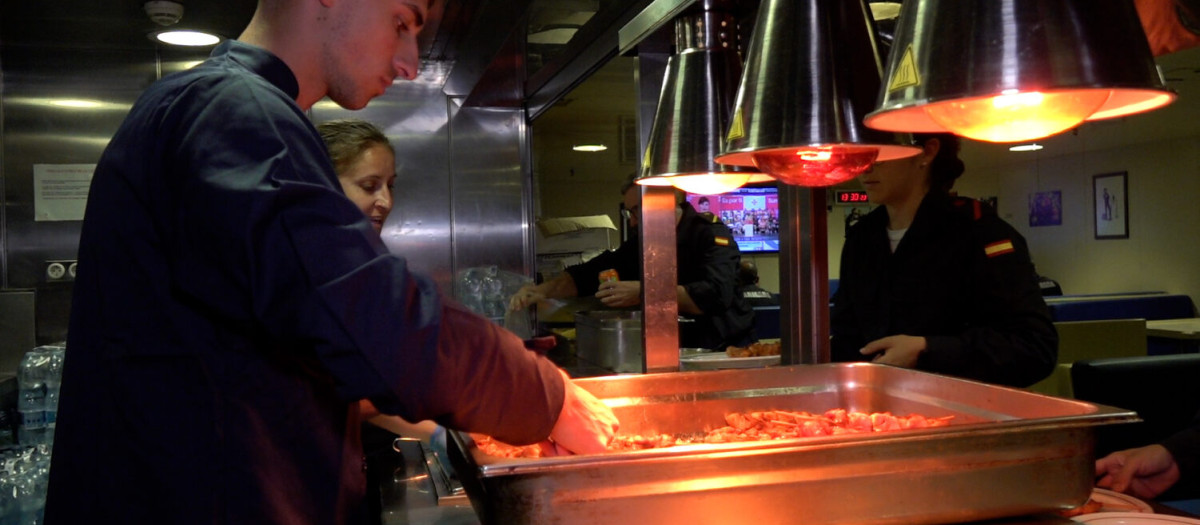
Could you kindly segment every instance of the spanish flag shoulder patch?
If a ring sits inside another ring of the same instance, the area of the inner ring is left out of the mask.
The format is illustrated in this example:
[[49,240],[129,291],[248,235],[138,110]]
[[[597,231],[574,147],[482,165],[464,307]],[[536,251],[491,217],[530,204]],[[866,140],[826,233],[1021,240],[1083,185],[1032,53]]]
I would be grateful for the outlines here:
[[714,239],[715,244],[722,246],[729,246],[731,241],[728,237],[715,236]]
[[985,254],[989,257],[993,257],[1014,252],[1015,250],[1014,246],[1011,240],[1004,240],[991,243],[984,247]]

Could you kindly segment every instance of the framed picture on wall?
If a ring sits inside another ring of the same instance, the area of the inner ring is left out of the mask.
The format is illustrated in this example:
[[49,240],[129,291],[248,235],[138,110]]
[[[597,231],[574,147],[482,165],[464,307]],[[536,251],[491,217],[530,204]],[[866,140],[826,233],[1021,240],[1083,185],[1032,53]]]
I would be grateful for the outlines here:
[[1125,239],[1129,237],[1128,224],[1127,172],[1093,175],[1095,239]]
[[620,115],[618,118],[619,162],[622,164],[637,164],[640,160],[638,155],[639,149],[638,129],[636,119],[631,115]]
[[1047,226],[1056,226],[1062,224],[1062,201],[1061,190],[1053,190],[1055,191],[1038,192],[1030,195],[1029,200],[1029,210],[1030,216],[1029,225],[1032,227]]

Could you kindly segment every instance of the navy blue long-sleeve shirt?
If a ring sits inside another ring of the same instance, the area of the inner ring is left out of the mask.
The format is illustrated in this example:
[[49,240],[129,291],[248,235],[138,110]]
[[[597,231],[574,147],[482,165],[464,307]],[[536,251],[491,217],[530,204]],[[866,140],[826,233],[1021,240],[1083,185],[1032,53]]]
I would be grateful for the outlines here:
[[321,138],[296,102],[297,80],[284,62],[262,49],[233,41],[222,44],[205,64],[155,83],[139,99],[98,162],[82,229],[46,515],[47,523],[350,523],[362,521],[364,486],[357,400],[370,399],[382,412],[490,434],[513,443],[532,443],[548,436],[563,402],[563,383],[555,366],[523,348],[519,338],[440,298],[432,281],[409,272],[404,260],[389,254],[359,210],[343,195]]

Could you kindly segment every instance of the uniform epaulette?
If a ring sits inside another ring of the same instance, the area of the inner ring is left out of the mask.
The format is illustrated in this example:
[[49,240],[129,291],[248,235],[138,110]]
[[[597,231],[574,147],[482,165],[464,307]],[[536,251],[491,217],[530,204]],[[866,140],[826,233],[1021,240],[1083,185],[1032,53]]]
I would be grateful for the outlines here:
[[716,215],[711,212],[703,212],[699,214],[706,220],[711,223],[719,223],[720,219]]

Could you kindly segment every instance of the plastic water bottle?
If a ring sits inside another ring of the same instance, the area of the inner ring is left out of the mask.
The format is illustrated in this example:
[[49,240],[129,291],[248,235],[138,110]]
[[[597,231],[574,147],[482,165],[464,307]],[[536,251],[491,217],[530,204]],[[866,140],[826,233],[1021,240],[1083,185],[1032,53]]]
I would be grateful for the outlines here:
[[15,462],[11,460],[6,459],[4,469],[0,471],[0,525],[14,525],[18,524],[20,519],[19,512],[19,503],[16,496],[16,474],[12,471]]
[[61,383],[63,366],[65,355],[65,346],[51,345],[53,346],[42,347],[46,353],[44,382],[48,390],[57,390]]
[[40,347],[27,352],[19,365],[18,376],[18,394],[17,407],[20,418],[18,430],[18,441],[22,444],[35,445],[43,442],[46,424],[45,415],[45,398],[46,394],[45,379],[49,361],[49,354],[44,348]]
[[[38,523],[38,489],[36,477],[37,469],[31,448],[21,455],[23,456],[18,461],[18,470],[16,481],[15,491],[18,507],[19,524],[24,525],[32,525]],[[44,494],[42,500],[44,506]]]
[[[15,428],[13,423],[16,418],[10,407],[0,407],[0,449],[11,447],[16,444]],[[4,525],[2,519],[0,519],[0,525]]]
[[45,422],[44,433],[42,443],[52,445],[56,427],[57,412],[59,399],[59,388],[48,389],[46,393],[45,402],[44,418]]
[[43,442],[46,427],[45,412],[45,399],[44,388],[41,384],[30,388],[24,388],[19,391],[18,406],[18,411],[20,415],[20,424],[18,428],[18,441],[24,445],[35,445]]

